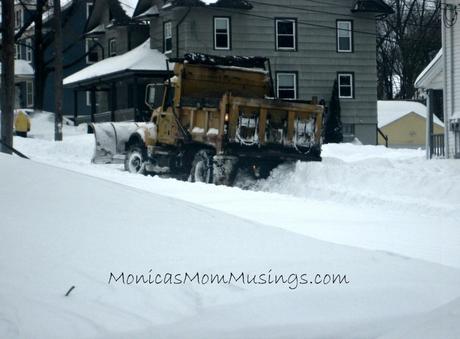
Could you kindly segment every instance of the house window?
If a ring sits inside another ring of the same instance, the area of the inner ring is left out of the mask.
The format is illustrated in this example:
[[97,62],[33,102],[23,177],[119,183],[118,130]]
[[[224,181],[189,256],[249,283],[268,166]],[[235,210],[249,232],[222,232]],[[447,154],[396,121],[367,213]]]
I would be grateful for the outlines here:
[[351,99],[354,98],[354,85],[353,81],[354,81],[352,73],[339,73],[338,76],[339,98],[347,99]]
[[89,64],[96,62],[100,59],[99,58],[97,50],[97,44],[94,38],[87,38],[85,42],[85,50],[87,55],[86,58],[86,62]]
[[276,50],[296,50],[296,19],[275,19],[276,41]]
[[164,53],[168,53],[172,52],[172,23],[169,21],[164,23],[163,32],[163,33]]
[[33,81],[29,80],[27,81],[26,82],[26,103],[27,107],[33,107],[34,103],[34,90]]
[[86,18],[89,18],[92,12],[93,8],[93,3],[87,3],[86,6]]
[[278,98],[285,99],[297,99],[297,73],[293,73],[281,72],[276,75],[277,90],[277,94]]
[[32,41],[29,37],[26,41],[26,60],[30,62],[32,61],[33,54],[32,47]]
[[226,17],[215,17],[214,20],[214,48],[222,50],[230,50],[230,18]]
[[17,44],[16,42],[15,47],[15,59],[21,59],[21,47],[18,42]]
[[20,29],[23,25],[23,9],[21,8],[19,8],[15,10],[15,27],[16,29]]
[[342,125],[342,131],[344,136],[354,136],[355,134],[355,125],[353,124],[349,124],[345,123],[343,124]]
[[348,20],[337,20],[336,27],[337,25],[337,52],[345,53],[349,53],[353,52],[353,30],[352,21]]
[[117,39],[113,38],[109,40],[108,47],[109,57],[112,57],[117,55],[117,49],[116,40]]

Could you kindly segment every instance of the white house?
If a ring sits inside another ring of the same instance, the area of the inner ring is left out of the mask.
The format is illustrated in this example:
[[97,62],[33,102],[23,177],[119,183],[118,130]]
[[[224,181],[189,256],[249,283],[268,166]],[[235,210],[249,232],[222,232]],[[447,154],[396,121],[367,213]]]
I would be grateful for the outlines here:
[[[434,59],[420,75],[415,82],[415,87],[425,90],[428,95],[429,118],[433,116],[433,110],[435,110],[434,99],[433,95],[435,90],[443,89],[443,107],[445,128],[444,141],[445,156],[449,158],[460,158],[460,21],[457,20],[457,13],[460,9],[460,5],[458,1],[450,0],[442,0],[442,49]],[[432,124],[428,124],[427,134],[431,135]],[[427,139],[428,143],[433,141],[431,137]]]

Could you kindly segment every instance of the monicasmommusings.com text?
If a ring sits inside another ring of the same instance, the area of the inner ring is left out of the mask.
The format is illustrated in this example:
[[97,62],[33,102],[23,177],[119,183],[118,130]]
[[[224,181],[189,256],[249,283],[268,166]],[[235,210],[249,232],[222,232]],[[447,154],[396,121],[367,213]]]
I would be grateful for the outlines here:
[[301,286],[318,285],[347,285],[351,283],[346,274],[325,273],[323,274],[317,273],[313,274],[301,273],[280,274],[274,273],[271,269],[266,272],[256,274],[241,272],[235,273],[231,272],[222,274],[193,272],[171,273],[156,273],[151,270],[144,274],[127,273],[125,272],[116,273],[110,272],[108,284],[131,285],[187,285],[191,284],[204,285],[246,285],[250,286],[277,285],[286,286],[291,290],[295,290]]

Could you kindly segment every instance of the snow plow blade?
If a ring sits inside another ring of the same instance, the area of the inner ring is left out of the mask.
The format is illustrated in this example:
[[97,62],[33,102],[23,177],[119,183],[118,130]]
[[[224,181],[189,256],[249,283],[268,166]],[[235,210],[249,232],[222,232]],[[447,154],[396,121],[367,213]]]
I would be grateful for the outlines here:
[[98,164],[121,163],[124,161],[126,151],[125,146],[131,134],[135,132],[140,126],[144,125],[144,123],[127,122],[119,122],[115,123],[109,122],[103,123],[93,123],[89,124],[89,130],[93,132],[95,137],[95,151],[91,162]]

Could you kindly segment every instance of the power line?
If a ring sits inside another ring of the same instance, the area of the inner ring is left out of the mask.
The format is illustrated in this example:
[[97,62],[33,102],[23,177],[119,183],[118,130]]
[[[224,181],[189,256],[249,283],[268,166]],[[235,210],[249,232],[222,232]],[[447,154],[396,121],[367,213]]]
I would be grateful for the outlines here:
[[[318,0],[304,0],[302,1],[313,3],[330,5],[336,7],[340,7],[350,9],[350,6],[346,5],[343,5],[343,1],[342,4],[334,3],[326,1]],[[425,3],[429,3],[438,4],[439,2],[439,0],[425,0]],[[389,1],[384,1],[382,0],[382,2],[391,7],[387,2]],[[414,0],[416,1],[418,0]]]
[[[251,0],[251,3],[269,7],[274,7],[287,8],[297,10],[314,13],[319,13],[336,16],[355,18],[357,18],[356,15],[332,12],[328,11],[308,8],[292,6],[281,4],[277,4],[269,3],[258,1]],[[408,25],[418,27],[436,27],[438,26],[432,25],[420,25],[408,23]],[[374,18],[364,17],[360,17],[358,18],[362,20],[375,21],[375,19]],[[308,1],[316,2],[318,1],[310,0],[305,0]]]
[[[374,32],[370,32],[352,29],[340,28],[339,30],[371,36],[382,39],[382,40],[394,43],[399,42],[395,39],[393,39],[386,37],[382,37]],[[272,21],[276,18],[267,16],[234,10],[222,8],[219,8],[220,11],[235,14],[239,14],[257,18]],[[300,20],[297,19],[297,24],[313,27],[320,28],[330,29],[336,31],[339,29],[334,26],[330,26],[326,25],[313,23]],[[400,40],[418,42],[426,39],[405,38]],[[203,8],[215,9],[211,7],[206,6]]]

